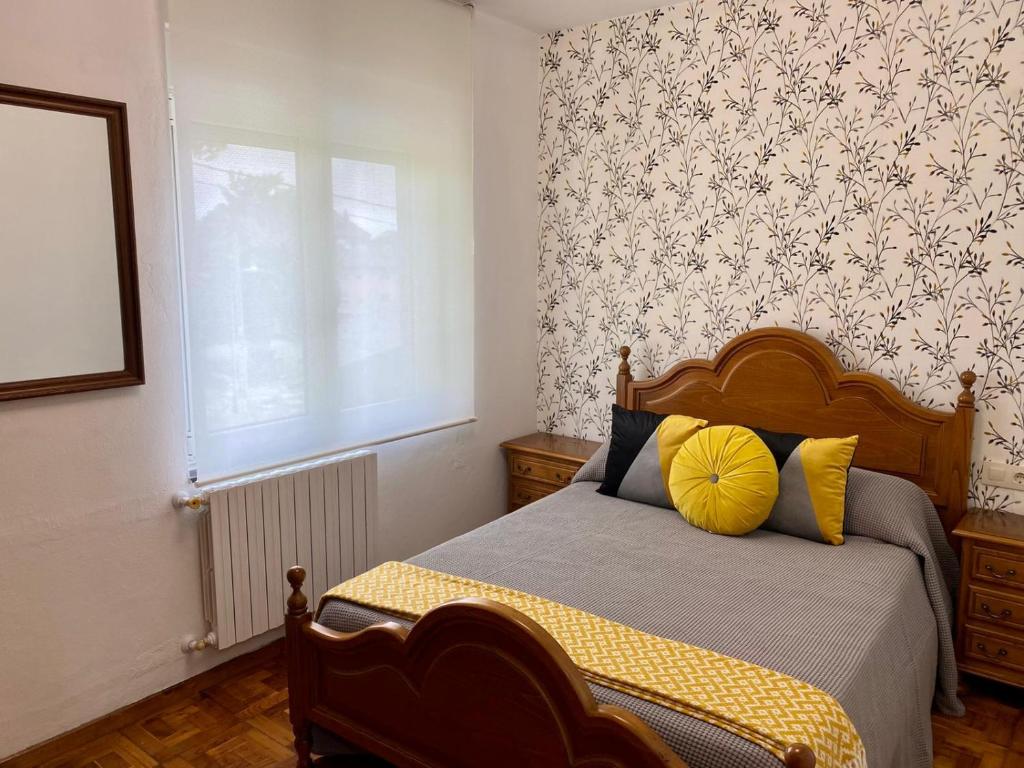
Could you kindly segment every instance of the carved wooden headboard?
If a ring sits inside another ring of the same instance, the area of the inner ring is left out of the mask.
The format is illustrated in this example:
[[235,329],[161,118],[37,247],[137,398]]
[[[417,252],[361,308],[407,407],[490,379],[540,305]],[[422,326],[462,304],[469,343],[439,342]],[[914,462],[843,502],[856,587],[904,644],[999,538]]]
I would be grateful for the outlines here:
[[624,408],[684,414],[708,420],[712,424],[739,424],[817,437],[859,435],[860,439],[853,465],[910,479],[926,491],[937,508],[948,534],[966,511],[975,406],[972,388],[977,376],[969,371],[959,375],[963,388],[954,411],[931,410],[915,404],[884,379],[876,374],[846,372],[826,345],[801,332],[776,327],[751,331],[727,343],[714,360],[682,361],[658,378],[634,382],[629,365],[629,347],[623,347],[617,382],[617,403]]

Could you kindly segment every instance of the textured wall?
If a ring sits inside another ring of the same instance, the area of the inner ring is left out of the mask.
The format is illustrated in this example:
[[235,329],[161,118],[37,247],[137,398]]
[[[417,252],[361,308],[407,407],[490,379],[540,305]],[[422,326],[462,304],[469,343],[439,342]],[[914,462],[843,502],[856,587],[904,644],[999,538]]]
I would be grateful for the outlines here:
[[[127,102],[147,383],[140,387],[0,403],[0,648],[0,757],[166,687],[221,660],[214,653],[185,658],[179,647],[182,636],[203,630],[197,536],[193,522],[172,510],[169,497],[183,488],[186,473],[183,441],[184,405],[161,19],[156,0],[40,0],[0,3],[0,77],[8,83]],[[232,650],[252,649],[259,641]]]
[[[128,102],[147,375],[145,387],[0,403],[0,691],[0,758],[170,685],[274,637],[267,635],[226,651],[184,656],[178,647],[183,635],[203,632],[196,522],[172,510],[169,499],[185,485],[184,410],[160,0],[0,0],[0,81]],[[534,356],[535,172],[531,162],[536,143],[537,35],[479,14],[473,28],[478,118],[475,128],[477,320],[472,338],[477,351],[476,393],[479,422],[380,447],[379,557],[404,558],[502,514],[505,467],[498,443],[532,429],[536,410],[532,389]]]
[[[679,358],[712,356],[725,341],[750,328],[776,324],[798,328],[825,340],[849,367],[881,373],[921,403],[946,407],[953,401],[957,371],[972,367],[979,373],[980,411],[975,456],[1024,464],[1024,228],[1020,214],[1024,201],[1024,4],[1019,0],[887,0],[878,3],[859,0],[692,0],[669,8],[548,35],[542,44],[538,421],[545,430],[595,437],[605,432],[614,391],[615,349],[630,344],[637,377],[658,374]],[[1014,507],[1015,500],[974,483],[989,504]]]

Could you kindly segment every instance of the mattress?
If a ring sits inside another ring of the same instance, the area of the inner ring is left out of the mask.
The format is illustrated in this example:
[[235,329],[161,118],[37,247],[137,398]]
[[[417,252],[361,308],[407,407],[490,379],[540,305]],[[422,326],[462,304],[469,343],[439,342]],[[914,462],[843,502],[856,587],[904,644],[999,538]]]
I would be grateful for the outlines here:
[[[746,537],[720,537],[689,526],[673,511],[599,495],[596,483],[582,482],[409,560],[416,565],[536,594],[651,633],[699,646],[782,672],[821,688],[839,701],[860,733],[872,768],[928,768],[932,765],[930,719],[933,698],[943,711],[958,711],[950,622],[956,565],[933,508],[916,486],[894,478],[854,469],[848,490],[847,542],[838,548],[759,529]],[[770,753],[710,724],[618,692],[591,684],[596,700],[621,706],[640,716],[693,768],[778,768],[779,761]],[[338,631],[354,631],[392,617],[338,600],[329,600],[317,620]]]

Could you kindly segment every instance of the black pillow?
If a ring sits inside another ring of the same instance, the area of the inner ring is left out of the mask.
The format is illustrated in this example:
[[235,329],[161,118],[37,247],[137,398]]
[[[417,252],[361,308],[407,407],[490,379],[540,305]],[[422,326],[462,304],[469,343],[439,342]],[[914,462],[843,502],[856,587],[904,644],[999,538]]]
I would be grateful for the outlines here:
[[611,438],[605,470],[605,478],[597,492],[610,496],[617,496],[622,481],[638,455],[666,415],[638,410],[634,411],[625,409],[613,404]]

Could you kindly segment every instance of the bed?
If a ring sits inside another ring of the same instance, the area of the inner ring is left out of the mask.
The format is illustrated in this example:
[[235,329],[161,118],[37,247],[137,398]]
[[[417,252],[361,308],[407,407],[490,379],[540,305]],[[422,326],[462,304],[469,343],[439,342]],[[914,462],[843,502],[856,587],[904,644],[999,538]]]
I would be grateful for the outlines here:
[[[699,416],[713,423],[740,423],[815,436],[861,434],[848,491],[847,544],[831,547],[763,530],[740,538],[714,536],[689,526],[671,511],[598,495],[586,480],[412,559],[419,566],[530,592],[650,632],[775,669],[824,689],[841,703],[862,736],[872,768],[930,766],[930,709],[958,710],[950,624],[957,565],[946,536],[965,511],[973,413],[972,374],[964,374],[955,411],[944,412],[918,407],[878,376],[845,372],[826,347],[802,333],[768,328],[737,337],[712,361],[685,361],[655,380],[634,381],[623,349],[617,400],[622,407]],[[585,681],[559,646],[538,626],[506,606],[478,599],[458,600],[435,609],[414,624],[341,601],[327,601],[315,621],[302,590],[302,569],[292,569],[287,621],[290,711],[299,766],[310,765],[310,754],[349,748],[377,755],[399,766],[665,766],[699,768],[769,768],[780,764],[775,755],[706,723]],[[794,744],[783,759],[788,768],[813,767],[814,754]]]

